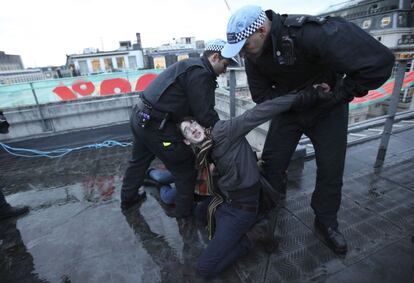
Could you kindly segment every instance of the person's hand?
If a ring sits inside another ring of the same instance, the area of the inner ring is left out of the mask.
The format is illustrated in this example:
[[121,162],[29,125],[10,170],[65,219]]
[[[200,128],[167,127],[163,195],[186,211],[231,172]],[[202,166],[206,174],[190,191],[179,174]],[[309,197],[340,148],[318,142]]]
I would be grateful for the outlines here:
[[334,95],[331,91],[331,87],[326,83],[322,83],[320,84],[315,84],[314,87],[317,91],[318,93],[318,99],[319,103],[325,103],[331,101],[333,102],[335,99]]
[[323,91],[322,87],[318,86],[315,88],[314,86],[310,86],[298,92],[297,93],[294,101],[291,108],[294,111],[303,111],[310,108],[314,107],[317,103],[319,98],[319,92],[323,92]]
[[350,77],[341,78],[343,77],[341,77],[336,80],[336,84],[334,90],[331,92],[333,92],[334,100],[335,103],[348,103],[352,101],[354,97],[360,97],[365,96],[368,92],[368,90],[359,85],[353,81]]

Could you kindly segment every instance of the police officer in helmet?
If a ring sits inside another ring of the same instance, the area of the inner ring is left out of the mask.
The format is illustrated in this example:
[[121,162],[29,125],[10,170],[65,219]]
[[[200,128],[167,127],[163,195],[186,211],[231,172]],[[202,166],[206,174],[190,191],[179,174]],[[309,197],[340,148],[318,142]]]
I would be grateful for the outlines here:
[[280,15],[271,10],[264,11],[260,6],[250,5],[241,8],[234,13],[229,20],[227,28],[227,43],[222,52],[222,56],[230,58],[240,53],[245,60],[245,67],[252,98],[254,102],[259,103],[278,96],[316,84],[327,83],[331,89],[334,99],[327,104],[321,104],[317,107],[299,112],[290,112],[274,117],[271,123],[263,150],[264,172],[269,182],[284,196],[286,192],[286,173],[289,163],[302,134],[307,135],[313,143],[317,168],[316,185],[312,196],[311,205],[315,213],[315,227],[324,237],[329,246],[337,253],[347,253],[347,242],[338,228],[337,214],[340,207],[343,172],[347,145],[348,104],[355,96],[359,97],[367,94],[368,90],[379,88],[390,76],[394,62],[394,56],[387,48],[357,26],[339,17],[319,17],[304,15]]
[[175,206],[176,217],[181,218],[192,215],[193,203],[193,196],[196,180],[195,158],[192,149],[182,142],[182,138],[175,127],[177,123],[187,116],[194,116],[202,126],[209,127],[213,126],[219,119],[218,115],[214,109],[215,103],[215,90],[217,86],[216,77],[225,72],[232,59],[222,58],[220,51],[226,42],[222,40],[213,40],[207,44],[206,48],[201,58],[191,58],[180,61],[172,65],[162,72],[143,92],[141,98],[133,110],[131,117],[131,126],[134,137],[131,159],[125,173],[121,193],[121,208],[127,209],[145,198],[145,192],[140,190],[148,168],[156,156],[162,161],[174,177],[177,190],[175,201]]

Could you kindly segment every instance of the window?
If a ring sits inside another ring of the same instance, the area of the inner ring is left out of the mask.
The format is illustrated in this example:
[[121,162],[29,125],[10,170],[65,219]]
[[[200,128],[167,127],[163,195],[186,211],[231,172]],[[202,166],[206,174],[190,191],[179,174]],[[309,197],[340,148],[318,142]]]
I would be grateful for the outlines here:
[[98,59],[92,59],[91,61],[92,67],[92,71],[95,73],[97,73],[101,71],[100,60]]
[[371,19],[366,19],[368,20],[364,20],[362,24],[362,28],[365,29],[366,29],[370,28],[372,20],[371,22]]
[[113,69],[112,58],[104,58],[105,71],[112,71]]
[[116,58],[118,69],[125,69],[125,62],[124,57],[116,57]]
[[381,27],[383,28],[387,26],[391,23],[391,18],[390,16],[386,16],[382,18],[381,21]]
[[182,54],[177,56],[177,61],[182,61],[180,60],[188,59],[189,58],[188,54]]
[[129,66],[130,69],[135,69],[133,70],[137,69],[137,61],[135,56],[128,56]]
[[165,69],[166,67],[165,57],[154,57],[154,68],[157,69]]
[[88,68],[86,60],[80,60],[79,62],[79,66],[81,75],[88,74],[89,72],[88,73]]

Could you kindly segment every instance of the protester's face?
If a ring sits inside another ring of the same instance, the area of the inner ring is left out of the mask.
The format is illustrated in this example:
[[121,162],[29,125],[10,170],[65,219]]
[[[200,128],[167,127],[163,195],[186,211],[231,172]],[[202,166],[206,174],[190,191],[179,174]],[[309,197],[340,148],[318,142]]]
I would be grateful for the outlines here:
[[241,57],[248,57],[246,58],[252,57],[256,57],[260,56],[263,50],[263,48],[265,40],[265,35],[259,30],[258,30],[249,37],[247,39],[243,47],[239,53]]
[[182,134],[187,141],[192,144],[198,144],[202,142],[205,138],[205,133],[204,128],[195,121],[183,121],[180,125],[180,129]]
[[216,75],[218,76],[226,72],[228,65],[229,67],[230,61],[229,59],[220,59],[220,58],[218,55],[217,57],[213,62],[212,66]]

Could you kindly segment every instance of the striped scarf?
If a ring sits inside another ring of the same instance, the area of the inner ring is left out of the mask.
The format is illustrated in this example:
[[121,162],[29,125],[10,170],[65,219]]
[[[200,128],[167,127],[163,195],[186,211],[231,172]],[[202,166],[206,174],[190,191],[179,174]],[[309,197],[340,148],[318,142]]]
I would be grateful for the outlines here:
[[213,198],[210,203],[208,207],[207,216],[208,226],[209,240],[211,240],[214,234],[215,230],[215,213],[218,206],[224,201],[222,196],[216,192],[212,176],[212,172],[210,170],[210,158],[211,150],[213,146],[213,140],[211,134],[211,128],[207,128],[205,131],[206,137],[205,141],[201,144],[200,149],[197,155],[196,165],[199,170],[207,170],[207,185],[209,193]]

